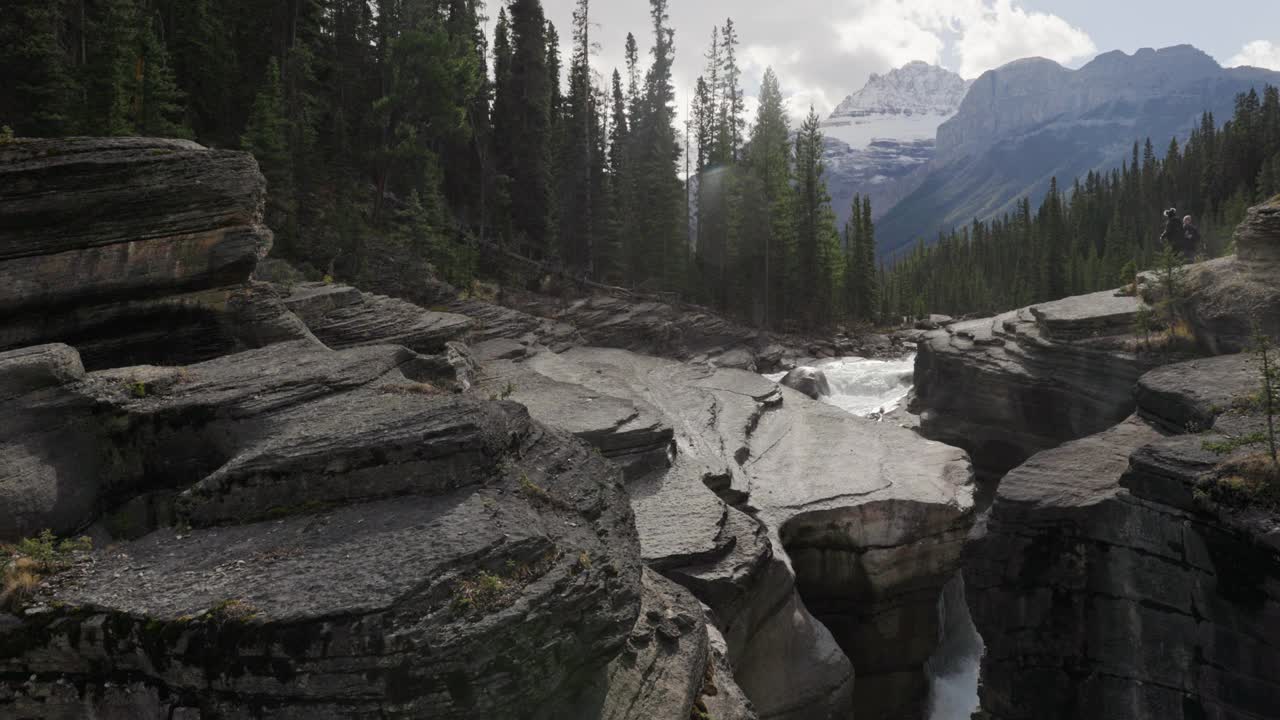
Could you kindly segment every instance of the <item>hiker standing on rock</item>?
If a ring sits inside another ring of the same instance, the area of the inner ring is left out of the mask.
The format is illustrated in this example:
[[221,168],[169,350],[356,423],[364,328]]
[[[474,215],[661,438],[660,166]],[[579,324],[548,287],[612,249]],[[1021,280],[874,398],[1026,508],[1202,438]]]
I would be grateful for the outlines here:
[[1164,214],[1166,225],[1160,239],[1162,243],[1166,243],[1183,256],[1186,262],[1193,262],[1200,243],[1200,233],[1193,223],[1190,214],[1180,221],[1178,217],[1178,212],[1176,208],[1169,208]]
[[1188,215],[1183,218],[1182,225],[1183,246],[1180,248],[1184,256],[1188,262],[1193,262],[1201,247],[1201,236],[1197,226],[1194,224],[1192,215]]
[[1178,212],[1176,208],[1170,208],[1164,212],[1165,224],[1165,228],[1160,238],[1161,244],[1166,243],[1176,249],[1180,249],[1182,247],[1184,240],[1183,228],[1178,218]]

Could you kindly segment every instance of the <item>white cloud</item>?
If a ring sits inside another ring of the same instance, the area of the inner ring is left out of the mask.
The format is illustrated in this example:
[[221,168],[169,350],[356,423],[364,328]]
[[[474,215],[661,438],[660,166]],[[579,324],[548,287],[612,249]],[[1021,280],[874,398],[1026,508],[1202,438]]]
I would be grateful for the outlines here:
[[836,24],[835,26],[841,49],[851,54],[868,53],[880,56],[892,67],[900,66],[917,59],[936,64],[940,62],[945,45],[941,37],[929,27],[904,15],[907,9],[903,3],[883,2],[871,8],[870,12]]
[[958,60],[951,68],[971,79],[985,71],[1022,57],[1040,56],[1064,63],[1096,54],[1097,48],[1089,36],[1057,15],[1027,11],[1008,0],[873,0],[868,3],[860,3],[862,11],[836,25],[842,47],[851,52],[864,51],[875,53],[896,67],[914,59],[939,64],[949,48]]
[[1013,6],[1010,0],[996,0],[991,6],[983,8],[977,17],[967,19],[957,44],[957,53],[960,59],[959,73],[966,77],[975,77],[985,71],[1023,57],[1038,56],[1065,63],[1097,53],[1097,47],[1086,33],[1055,15],[1027,11]]
[[1226,65],[1233,67],[1238,66],[1252,66],[1275,70],[1280,70],[1280,44],[1265,40],[1259,40],[1246,44],[1239,53],[1230,59]]

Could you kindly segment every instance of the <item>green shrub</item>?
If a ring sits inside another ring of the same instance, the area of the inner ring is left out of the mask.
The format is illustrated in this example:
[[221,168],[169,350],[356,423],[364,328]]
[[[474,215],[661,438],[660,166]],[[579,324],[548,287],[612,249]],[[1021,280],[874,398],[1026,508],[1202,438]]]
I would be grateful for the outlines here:
[[12,546],[0,546],[0,609],[17,609],[31,597],[45,578],[69,568],[74,563],[76,554],[92,550],[92,541],[87,537],[60,540],[47,528],[34,538],[27,538]]

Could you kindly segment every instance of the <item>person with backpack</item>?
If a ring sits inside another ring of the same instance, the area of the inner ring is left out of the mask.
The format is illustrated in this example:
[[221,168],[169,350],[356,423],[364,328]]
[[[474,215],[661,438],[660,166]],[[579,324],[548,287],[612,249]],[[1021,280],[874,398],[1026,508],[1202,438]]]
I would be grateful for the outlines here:
[[1198,228],[1194,223],[1191,215],[1188,215],[1183,218],[1182,225],[1182,234],[1183,242],[1181,247],[1179,248],[1187,262],[1194,262],[1195,258],[1201,251],[1202,240],[1200,232]]

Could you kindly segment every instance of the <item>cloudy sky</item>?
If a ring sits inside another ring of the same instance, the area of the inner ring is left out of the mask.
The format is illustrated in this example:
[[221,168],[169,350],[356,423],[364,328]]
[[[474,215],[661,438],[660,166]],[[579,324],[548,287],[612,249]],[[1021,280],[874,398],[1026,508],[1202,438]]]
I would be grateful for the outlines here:
[[[1280,1],[1272,0],[921,0],[670,0],[671,23],[676,30],[676,81],[682,103],[702,67],[712,27],[732,16],[739,30],[745,90],[753,97],[765,67],[772,66],[779,76],[794,115],[802,115],[811,103],[824,115],[850,93],[862,87],[871,72],[883,72],[916,59],[938,63],[969,78],[1014,59],[1038,54],[1076,68],[1100,52],[1192,43],[1226,65],[1256,65],[1280,70]],[[647,0],[592,0],[593,39],[600,47],[593,63],[604,78],[622,64],[622,48],[627,31],[635,33],[643,49],[652,45]],[[542,0],[549,18],[557,25],[567,45],[573,0]],[[490,14],[496,17],[499,0],[490,0]]]

